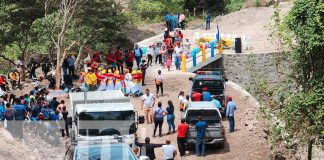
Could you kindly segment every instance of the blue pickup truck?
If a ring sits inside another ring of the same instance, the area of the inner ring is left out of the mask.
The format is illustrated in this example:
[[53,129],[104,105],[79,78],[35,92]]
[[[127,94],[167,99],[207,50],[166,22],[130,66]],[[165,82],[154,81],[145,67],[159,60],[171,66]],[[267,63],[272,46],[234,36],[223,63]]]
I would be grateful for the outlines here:
[[[193,94],[194,92],[203,93],[203,88],[208,88],[208,90],[211,94],[212,96],[216,96],[217,98],[216,99],[221,103],[222,109],[220,109],[220,111],[223,117],[225,114],[227,101],[226,94],[226,83],[224,83],[228,80],[224,77],[223,71],[197,71],[197,73],[194,77],[190,77],[189,80],[192,81],[190,95],[193,100]],[[202,94],[200,99],[201,101],[202,99]]]

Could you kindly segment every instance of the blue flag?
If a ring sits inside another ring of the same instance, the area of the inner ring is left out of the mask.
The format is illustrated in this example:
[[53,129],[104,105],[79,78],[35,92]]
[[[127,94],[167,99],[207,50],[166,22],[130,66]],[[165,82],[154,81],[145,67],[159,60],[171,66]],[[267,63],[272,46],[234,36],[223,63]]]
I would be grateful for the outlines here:
[[220,36],[218,24],[217,25],[217,30],[216,39],[218,43],[220,40]]

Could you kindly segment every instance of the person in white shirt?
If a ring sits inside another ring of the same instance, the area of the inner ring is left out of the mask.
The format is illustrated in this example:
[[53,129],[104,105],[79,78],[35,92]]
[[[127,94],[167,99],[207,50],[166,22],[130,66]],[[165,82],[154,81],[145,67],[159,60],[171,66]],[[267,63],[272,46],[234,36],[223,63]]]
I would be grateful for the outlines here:
[[153,55],[154,53],[154,47],[155,49],[154,45],[150,45],[149,48],[148,47],[146,53],[148,57],[148,65],[152,66]]
[[143,106],[145,106],[145,118],[147,122],[147,124],[151,124],[153,121],[152,109],[155,104],[155,97],[152,92],[151,94],[148,88],[147,90],[146,88],[145,93],[142,97],[142,101],[141,108],[143,111]]
[[164,79],[161,74],[161,70],[158,70],[158,75],[155,76],[156,91],[157,97],[158,95],[159,90],[161,87],[161,96],[163,96],[163,85]]
[[186,51],[190,51],[190,49],[191,43],[190,43],[188,38],[183,42],[185,52]]
[[166,141],[166,145],[164,145],[162,146],[163,158],[161,159],[166,160],[174,160],[174,158],[177,154],[176,148],[172,145],[171,146],[171,142],[168,138]]

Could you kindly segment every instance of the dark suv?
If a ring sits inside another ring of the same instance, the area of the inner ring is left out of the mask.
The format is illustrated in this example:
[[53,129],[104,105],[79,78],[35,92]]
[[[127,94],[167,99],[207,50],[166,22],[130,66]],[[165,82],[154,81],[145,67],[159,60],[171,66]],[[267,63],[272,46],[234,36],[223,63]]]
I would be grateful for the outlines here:
[[[202,93],[203,91],[202,89],[206,87],[211,94],[212,96],[216,96],[218,101],[221,103],[222,109],[220,111],[223,117],[225,115],[225,111],[227,102],[225,90],[226,88],[225,82],[227,81],[222,73],[222,71],[197,71],[197,75],[188,79],[193,82],[192,83],[190,94],[192,98],[193,91],[194,92]],[[202,101],[202,96],[201,99]]]

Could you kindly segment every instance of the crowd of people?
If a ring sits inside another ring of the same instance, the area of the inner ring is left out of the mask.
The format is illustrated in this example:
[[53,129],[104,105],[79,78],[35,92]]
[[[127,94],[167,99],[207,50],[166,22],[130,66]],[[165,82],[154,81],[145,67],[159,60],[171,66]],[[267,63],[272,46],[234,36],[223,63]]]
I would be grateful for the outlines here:
[[[166,135],[169,135],[177,132],[177,140],[178,148],[181,157],[185,157],[185,142],[186,134],[189,127],[187,123],[186,125],[185,119],[181,119],[181,122],[176,126],[178,126],[176,131],[175,118],[175,109],[179,109],[180,112],[184,112],[188,107],[189,101],[210,101],[220,110],[224,109],[221,105],[221,103],[217,100],[216,96],[211,96],[211,95],[207,88],[203,88],[203,92],[201,93],[195,92],[191,100],[190,95],[185,95],[184,91],[180,91],[178,97],[179,103],[179,107],[176,108],[171,100],[167,100],[167,105],[164,109],[162,102],[158,102],[156,107],[156,96],[147,88],[142,98],[141,110],[144,110],[146,122],[148,124],[153,124],[154,127],[152,137],[156,137],[156,133],[158,129],[158,136],[162,138],[162,128],[165,117],[166,117],[168,128]],[[195,128],[197,132],[196,139],[196,156],[205,156],[205,145],[204,141],[207,124],[206,123],[201,116],[198,116],[197,123],[195,124]],[[232,96],[227,96],[228,102],[226,107],[226,111],[225,115],[229,120],[229,133],[234,131],[234,113],[236,109],[236,104],[232,100]],[[146,137],[143,144],[136,142],[140,146],[145,146],[149,148],[146,152],[146,155],[150,157],[150,159],[155,159],[154,148],[159,147],[163,146],[163,144],[154,144],[150,143],[150,137]],[[165,152],[162,147],[163,155],[171,159],[176,155],[175,150],[173,146],[169,148],[174,152]],[[161,71],[158,71],[158,76],[161,76]],[[158,87],[156,90],[158,95]],[[170,145],[167,142],[166,145]]]
[[[23,125],[25,120],[32,122],[30,127],[37,129],[44,127],[45,129],[45,122],[50,122],[46,127],[54,132],[60,130],[62,131],[62,136],[69,137],[67,123],[62,123],[67,121],[68,112],[64,100],[58,102],[56,97],[49,97],[49,91],[45,88],[40,88],[36,87],[28,93],[21,96],[13,94],[5,94],[0,97],[0,114],[1,126],[5,126],[10,133],[15,137],[19,139],[23,139]],[[35,123],[37,122],[44,122],[42,123]]]

